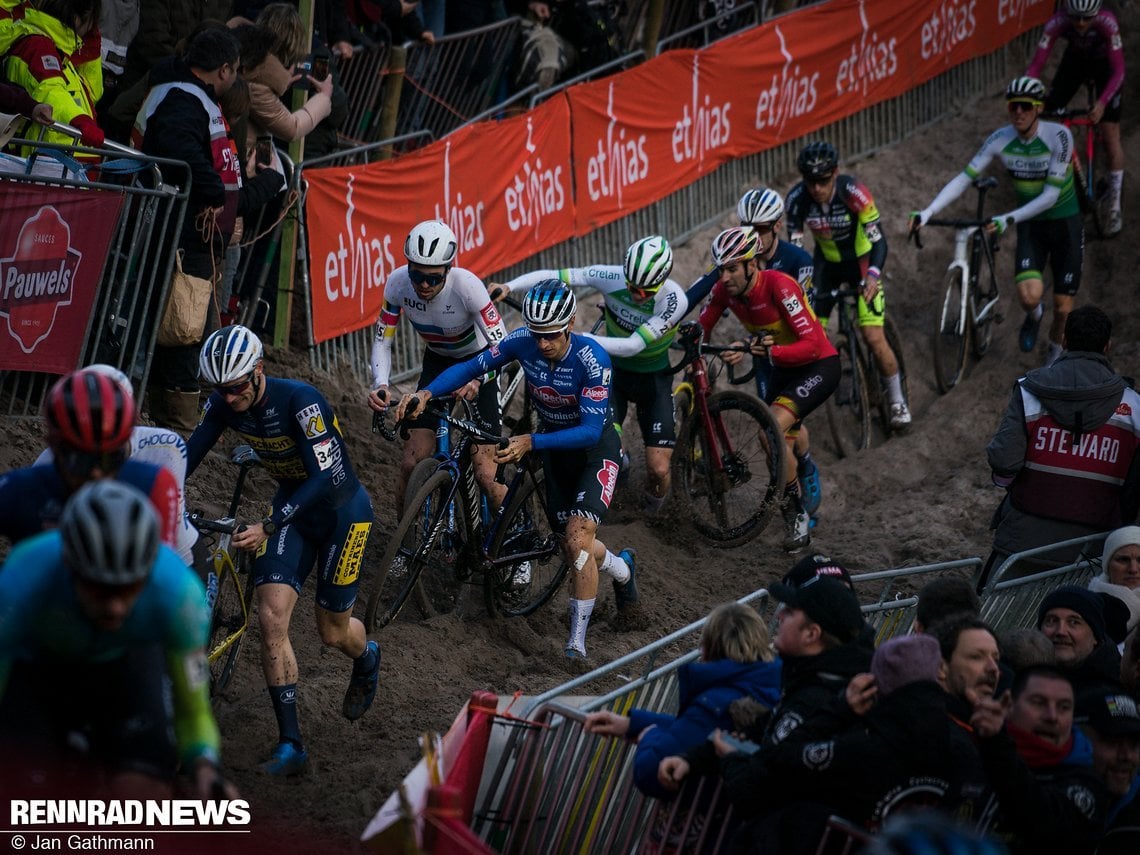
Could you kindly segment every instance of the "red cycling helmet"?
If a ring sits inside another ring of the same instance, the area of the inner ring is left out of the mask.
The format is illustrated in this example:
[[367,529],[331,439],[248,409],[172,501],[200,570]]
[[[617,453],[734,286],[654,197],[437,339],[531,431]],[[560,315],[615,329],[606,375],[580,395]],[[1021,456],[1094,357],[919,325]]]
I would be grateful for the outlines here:
[[44,416],[48,429],[48,441],[54,452],[61,448],[86,454],[106,454],[120,451],[129,443],[136,420],[135,403],[131,391],[104,373],[83,369],[64,376],[49,391],[44,404]]

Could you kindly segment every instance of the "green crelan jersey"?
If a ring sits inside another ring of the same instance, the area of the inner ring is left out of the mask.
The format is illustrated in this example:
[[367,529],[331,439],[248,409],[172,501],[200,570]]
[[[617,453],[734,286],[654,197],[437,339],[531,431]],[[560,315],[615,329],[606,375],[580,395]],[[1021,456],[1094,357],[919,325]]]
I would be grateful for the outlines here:
[[1000,128],[989,137],[964,171],[972,179],[978,177],[995,157],[999,158],[1012,178],[1019,207],[1027,204],[1040,195],[1046,184],[1059,187],[1059,197],[1053,206],[1033,219],[1052,220],[1065,218],[1079,213],[1079,205],[1074,189],[1072,164],[1073,140],[1071,133],[1065,126],[1054,122],[1039,121],[1037,134],[1028,141],[1022,140],[1011,125]]
[[[589,267],[531,271],[510,281],[507,285],[512,292],[524,290],[545,279],[557,279],[571,286],[594,288],[604,296],[605,335],[584,333],[599,342],[612,359],[614,367],[637,373],[658,372],[668,367],[668,348],[675,335],[677,325],[689,309],[683,287],[668,278],[652,298],[641,304],[636,303],[627,289],[623,265],[593,265]],[[579,330],[588,325],[579,307]]]

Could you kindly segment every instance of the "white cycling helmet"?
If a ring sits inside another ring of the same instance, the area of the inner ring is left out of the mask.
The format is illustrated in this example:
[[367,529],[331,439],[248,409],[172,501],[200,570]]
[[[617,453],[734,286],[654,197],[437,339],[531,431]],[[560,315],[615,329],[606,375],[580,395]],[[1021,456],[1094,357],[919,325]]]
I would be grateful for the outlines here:
[[761,187],[746,192],[738,202],[737,211],[738,217],[742,225],[764,225],[773,224],[783,216],[784,210],[784,204],[779,194],[772,189]]
[[206,339],[200,353],[199,374],[208,385],[215,386],[231,384],[250,375],[263,356],[263,347],[259,337],[243,325],[231,325],[217,330]]
[[1035,77],[1022,76],[1011,81],[1006,88],[1006,100],[1026,100],[1043,101],[1046,94],[1046,89],[1043,83]]
[[448,225],[438,220],[429,220],[417,224],[410,232],[405,242],[404,253],[408,261],[425,266],[450,266],[454,261],[457,253],[458,243],[456,236]]
[[566,329],[576,312],[576,299],[572,290],[558,279],[548,279],[538,283],[528,290],[523,302],[522,313],[524,322],[529,329],[538,332],[556,332]]
[[94,363],[80,370],[93,372],[108,377],[125,389],[129,393],[133,396],[134,392],[133,385],[128,377],[123,371],[116,367],[105,363]]
[[1101,5],[1101,0],[1066,0],[1065,7],[1068,14],[1073,16],[1082,17],[1091,17],[1096,15],[1100,11]]
[[711,250],[714,263],[718,268],[754,258],[757,254],[759,249],[759,239],[755,230],[750,226],[741,226],[727,229],[718,234],[713,240]]
[[158,516],[147,497],[139,490],[122,482],[100,478],[81,487],[66,504],[61,515],[59,526],[63,558],[76,576],[87,581],[103,585],[121,586],[130,585],[145,579],[149,574],[157,556],[160,539]]
[[665,282],[673,266],[673,254],[667,241],[659,235],[653,235],[634,242],[627,251],[624,263],[624,273],[627,283],[636,290],[654,292]]

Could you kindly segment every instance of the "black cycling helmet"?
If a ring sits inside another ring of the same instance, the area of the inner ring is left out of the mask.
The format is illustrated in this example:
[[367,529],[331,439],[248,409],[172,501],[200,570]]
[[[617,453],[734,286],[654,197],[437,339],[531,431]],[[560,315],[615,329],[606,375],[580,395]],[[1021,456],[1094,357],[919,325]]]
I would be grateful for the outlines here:
[[825,141],[814,141],[804,146],[799,153],[797,160],[797,167],[803,177],[811,179],[823,179],[831,175],[838,168],[838,152],[833,145]]

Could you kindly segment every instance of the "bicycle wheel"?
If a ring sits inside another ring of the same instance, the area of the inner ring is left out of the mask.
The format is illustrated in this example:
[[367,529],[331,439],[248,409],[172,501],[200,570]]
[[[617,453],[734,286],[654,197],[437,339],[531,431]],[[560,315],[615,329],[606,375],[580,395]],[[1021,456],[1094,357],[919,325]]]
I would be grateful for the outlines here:
[[944,279],[944,299],[938,310],[938,317],[932,340],[935,373],[938,390],[944,394],[950,391],[961,379],[965,371],[971,336],[971,321],[964,309],[965,272],[960,268],[955,267],[946,271]]
[[251,559],[246,552],[235,550],[227,554],[220,567],[215,569],[218,576],[218,590],[214,605],[206,648],[211,680],[209,693],[214,696],[224,691],[232,678],[239,652],[247,630],[254,591],[249,571]]
[[675,436],[680,436],[684,431],[685,422],[692,415],[693,403],[693,386],[687,382],[682,382],[672,393],[675,428]]
[[365,625],[368,632],[374,632],[391,622],[398,614],[426,570],[429,574],[454,577],[454,566],[447,561],[446,551],[450,545],[443,531],[446,522],[447,504],[453,482],[450,471],[441,470],[434,473],[407,504],[408,509],[401,517],[392,535],[372,587],[366,609]]
[[[995,320],[1000,322],[1001,318],[997,302],[989,305],[998,295],[997,281],[992,261],[987,259],[985,278],[980,272],[972,288],[970,298],[970,335],[973,353],[976,359],[982,359],[991,344]],[[985,309],[984,317],[978,316]],[[982,287],[988,287],[988,291],[983,291]]]
[[857,345],[846,336],[841,336],[835,344],[840,358],[840,380],[835,392],[828,398],[825,407],[830,431],[839,457],[846,457],[871,445],[871,411],[865,367],[857,355]]
[[531,615],[549,601],[562,584],[569,569],[561,548],[561,538],[550,525],[541,475],[525,478],[509,498],[502,518],[489,547],[489,557],[493,559],[534,552],[541,553],[535,557],[495,567],[488,567],[484,575],[484,592],[487,609],[491,614],[514,617]]
[[[767,406],[753,396],[725,390],[710,396],[706,404],[717,436],[711,438],[705,434],[703,421],[699,413],[686,420],[684,432],[679,438],[672,459],[673,489],[689,518],[701,534],[720,547],[738,546],[752,540],[764,529],[778,503],[784,483],[784,437]],[[711,465],[717,455],[722,466]]]

